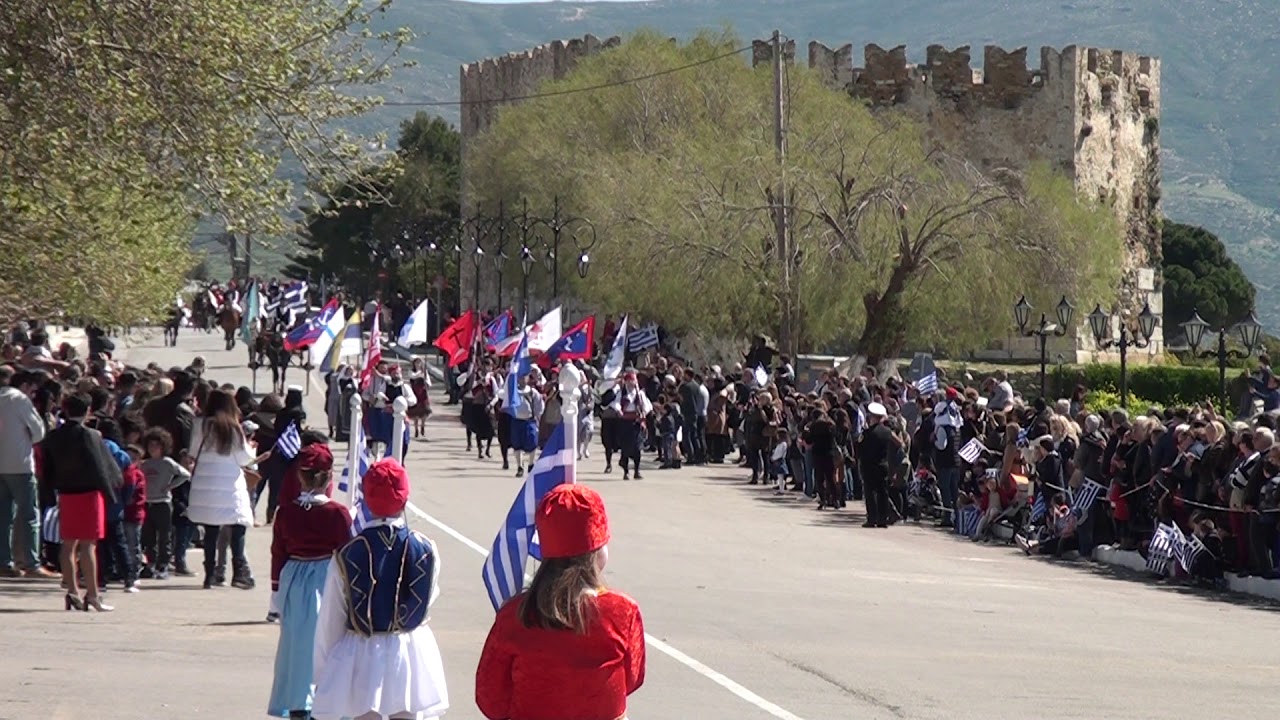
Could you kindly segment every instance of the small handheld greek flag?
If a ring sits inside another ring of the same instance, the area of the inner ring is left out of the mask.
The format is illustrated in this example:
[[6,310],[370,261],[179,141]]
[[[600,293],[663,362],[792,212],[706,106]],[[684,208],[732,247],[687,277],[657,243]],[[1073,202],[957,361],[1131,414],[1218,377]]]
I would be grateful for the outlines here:
[[277,440],[275,447],[286,460],[292,460],[298,455],[301,449],[301,443],[300,432],[297,423],[293,422],[282,433]]
[[1188,539],[1185,535],[1177,554],[1177,559],[1180,566],[1189,574],[1192,572],[1192,568],[1198,556],[1206,550],[1205,546],[1198,536],[1192,534]]
[[959,457],[969,464],[973,464],[986,450],[985,446],[977,439],[973,438],[959,451]]
[[1148,547],[1148,556],[1146,562],[1146,567],[1150,572],[1162,576],[1167,575],[1171,561],[1174,555],[1176,538],[1174,528],[1168,525],[1160,524]]
[[1031,510],[1030,521],[1034,523],[1038,521],[1046,515],[1047,511],[1045,497],[1042,493],[1037,495]]
[[344,467],[338,485],[339,491],[350,493],[351,503],[351,510],[353,518],[352,531],[353,536],[359,534],[373,518],[364,502],[362,486],[362,478],[371,463],[369,456],[363,424],[361,423],[356,426],[349,442],[354,443],[361,449],[358,455],[358,467],[354,469],[354,478],[352,467]]
[[917,391],[922,395],[931,395],[937,392],[938,388],[937,374],[936,371],[930,373],[919,379],[914,383]]
[[1082,518],[1086,516],[1099,496],[1105,488],[1100,484],[1090,479],[1086,479],[1085,484],[1078,488],[1073,495],[1072,504],[1072,510],[1078,517]]
[[972,537],[977,534],[982,514],[981,509],[976,505],[970,505],[963,508],[958,512],[955,526],[957,534]]

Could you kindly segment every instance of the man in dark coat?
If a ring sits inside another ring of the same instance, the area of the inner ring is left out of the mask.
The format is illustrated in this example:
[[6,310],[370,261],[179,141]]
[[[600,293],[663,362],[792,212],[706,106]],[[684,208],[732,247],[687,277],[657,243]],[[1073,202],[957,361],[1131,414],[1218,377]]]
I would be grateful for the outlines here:
[[889,487],[890,465],[895,443],[892,432],[884,423],[887,413],[886,409],[880,402],[870,402],[867,407],[866,414],[868,426],[864,430],[857,448],[857,458],[866,501],[867,518],[864,527],[887,528],[889,519]]

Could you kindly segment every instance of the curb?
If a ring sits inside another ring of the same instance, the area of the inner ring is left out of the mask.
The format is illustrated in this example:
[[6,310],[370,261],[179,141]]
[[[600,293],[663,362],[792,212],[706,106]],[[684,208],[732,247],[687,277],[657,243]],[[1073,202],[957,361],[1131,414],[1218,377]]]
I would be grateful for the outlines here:
[[[1274,580],[1257,577],[1238,577],[1233,573],[1226,573],[1226,577],[1229,591],[1249,595],[1280,602],[1280,580]],[[1136,551],[1117,550],[1106,546],[1097,546],[1093,552],[1094,560],[1103,564],[1119,566],[1138,572],[1150,574],[1143,557]]]

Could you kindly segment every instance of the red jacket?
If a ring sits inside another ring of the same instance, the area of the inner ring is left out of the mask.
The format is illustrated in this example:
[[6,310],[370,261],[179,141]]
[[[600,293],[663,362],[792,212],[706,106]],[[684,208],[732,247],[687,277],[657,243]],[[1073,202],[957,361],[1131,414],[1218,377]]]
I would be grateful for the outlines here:
[[587,633],[580,635],[570,631],[526,627],[519,616],[523,595],[513,598],[499,611],[482,652],[476,676],[476,702],[481,712],[492,720],[614,720],[627,714],[627,697],[644,682],[646,660],[644,628],[637,604],[627,596],[611,590],[601,590]]
[[144,522],[146,511],[146,479],[138,464],[134,463],[122,470],[123,482],[121,493],[124,514],[123,518],[124,522],[140,524]]

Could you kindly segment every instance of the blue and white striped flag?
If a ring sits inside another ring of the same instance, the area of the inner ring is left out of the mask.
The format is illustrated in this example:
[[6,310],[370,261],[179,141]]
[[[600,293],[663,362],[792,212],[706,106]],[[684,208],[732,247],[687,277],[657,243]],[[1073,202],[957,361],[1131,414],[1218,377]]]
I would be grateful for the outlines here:
[[536,508],[544,495],[559,484],[574,482],[576,463],[576,448],[566,447],[564,425],[559,423],[553,432],[515,499],[493,543],[492,549],[483,565],[482,578],[495,612],[524,589],[524,570],[534,542]]
[[1016,446],[1020,448],[1024,448],[1028,446],[1028,434],[1026,428],[1020,428],[1016,440]]
[[287,427],[277,439],[276,448],[286,460],[292,460],[298,455],[301,449],[301,443],[300,432],[297,423],[293,422]]
[[1178,548],[1177,559],[1180,566],[1189,574],[1192,572],[1192,568],[1197,557],[1206,549],[1199,537],[1193,534],[1190,536],[1183,536],[1182,541]]
[[354,443],[360,448],[355,478],[352,478],[352,467],[344,467],[338,485],[340,491],[349,493],[351,500],[351,510],[353,518],[352,531],[353,536],[359,534],[373,518],[363,500],[362,477],[367,472],[370,462],[364,430],[361,422],[354,430],[349,442]]
[[981,509],[976,505],[969,505],[959,510],[957,514],[955,526],[957,534],[972,537],[977,534],[982,514]]
[[914,383],[917,390],[921,395],[931,395],[937,392],[938,386],[937,376],[936,371],[930,373],[919,379]]
[[985,446],[976,438],[973,438],[961,448],[958,454],[961,459],[972,465],[986,450]]
[[654,324],[650,324],[644,327],[636,329],[628,334],[626,340],[626,347],[628,352],[639,352],[655,346],[659,345],[658,325]]
[[1046,515],[1047,511],[1045,495],[1038,493],[1031,510],[1030,521],[1034,523],[1038,521]]
[[1105,489],[1102,485],[1090,479],[1086,479],[1085,483],[1073,493],[1072,506],[1072,511],[1080,518],[1085,517],[1093,506],[1098,497]]
[[1172,526],[1161,524],[1157,529],[1148,548],[1148,556],[1146,562],[1146,568],[1153,573],[1163,576],[1167,575],[1170,563],[1175,554],[1177,538],[1176,531]]

